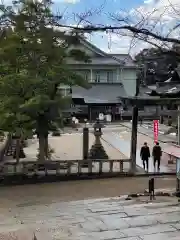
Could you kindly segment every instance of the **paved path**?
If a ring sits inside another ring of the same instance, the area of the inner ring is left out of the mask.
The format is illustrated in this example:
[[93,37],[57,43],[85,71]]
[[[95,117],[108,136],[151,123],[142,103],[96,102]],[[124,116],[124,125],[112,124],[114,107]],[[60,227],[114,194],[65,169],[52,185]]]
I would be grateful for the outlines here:
[[[131,141],[130,143],[131,136],[130,131],[126,130],[128,131],[121,132],[123,131],[108,133],[107,132],[102,136],[105,141],[109,142],[112,146],[116,148],[120,151],[125,155],[129,157],[130,157],[130,147]],[[137,166],[143,168],[142,159],[141,161],[140,154],[140,149],[144,142],[147,141],[151,149],[152,149],[153,145],[153,141],[152,138],[149,138],[140,134],[138,134],[138,140],[137,147],[136,160]],[[175,170],[173,167],[172,169],[167,166],[167,163],[164,163],[162,160],[161,165],[160,173],[161,172],[171,172]],[[149,160],[149,172],[154,172],[154,170],[153,161],[151,157]]]
[[0,217],[2,223],[0,226],[0,239],[13,240],[13,239],[22,240],[32,240],[33,234],[37,236],[38,240],[65,240],[110,240],[114,239],[119,240],[180,240],[180,205],[177,204],[177,200],[172,201],[158,202],[158,200],[153,203],[139,202],[136,200],[125,201],[123,197],[122,198],[116,197],[118,198],[110,198],[78,201],[74,202],[63,202],[44,205],[39,205],[35,202],[19,203],[16,207],[12,207],[9,211],[2,209]]
[[[164,135],[164,132],[168,130],[169,130],[170,127],[166,126],[162,124],[159,124],[159,134],[158,138],[160,142],[167,143],[173,143],[177,141],[177,137],[173,135],[169,134],[170,135]],[[152,121],[150,125],[150,122],[148,122],[141,125],[138,125],[138,132],[148,136],[152,138],[154,138],[152,123]],[[130,129],[131,129],[132,125],[133,124],[129,122],[125,122],[120,124],[122,125],[120,126],[126,127]]]
[[[175,172],[176,170],[176,164],[169,164],[168,161],[171,158],[166,154],[165,153],[167,152],[171,154],[173,154],[173,153],[178,156],[179,156],[179,148],[172,143],[176,141],[176,136],[170,135],[167,136],[163,134],[164,130],[169,128],[169,127],[162,124],[159,125],[160,132],[159,137],[160,143],[162,148],[165,152],[162,157],[161,163],[162,167],[163,165],[167,167],[169,172]],[[152,150],[152,148],[154,144],[153,140],[154,136],[153,135],[152,122],[145,122],[142,126],[138,125],[138,139],[137,146],[140,150],[140,148],[143,144],[146,141],[150,147]],[[122,123],[123,128],[124,127],[126,126],[126,128],[127,132],[131,131],[131,123],[127,122]],[[131,137],[130,135],[127,139],[125,135],[122,136],[122,134],[117,134],[125,140],[129,141]],[[151,160],[151,164],[152,166],[152,162]],[[116,133],[118,132],[117,130]]]

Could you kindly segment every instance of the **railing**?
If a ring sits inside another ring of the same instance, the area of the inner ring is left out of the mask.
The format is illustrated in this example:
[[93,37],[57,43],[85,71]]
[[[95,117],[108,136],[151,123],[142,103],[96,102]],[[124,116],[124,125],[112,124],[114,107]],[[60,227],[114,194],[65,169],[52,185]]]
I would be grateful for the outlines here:
[[129,172],[129,165],[124,167],[124,163],[130,163],[130,159],[119,159],[117,160],[78,160],[56,161],[47,161],[44,163],[40,163],[32,161],[23,161],[18,164],[14,162],[6,162],[0,166],[0,176],[9,176],[22,175],[31,176],[35,174],[36,175],[44,176],[51,175],[66,176],[77,175],[88,175],[92,174],[94,175],[99,174],[97,175],[110,174],[121,174]]
[[162,156],[163,160],[164,158],[168,164],[174,164],[175,166],[176,162],[176,160],[180,157],[176,156],[176,154],[172,152],[164,152],[163,150]]

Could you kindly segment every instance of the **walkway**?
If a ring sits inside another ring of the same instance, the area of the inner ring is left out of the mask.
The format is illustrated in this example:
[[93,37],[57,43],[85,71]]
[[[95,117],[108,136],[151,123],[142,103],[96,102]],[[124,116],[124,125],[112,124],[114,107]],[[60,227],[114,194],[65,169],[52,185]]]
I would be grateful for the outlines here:
[[[164,135],[164,132],[170,129],[172,127],[165,126],[167,125],[159,124],[159,142],[166,143],[173,143],[177,141],[177,137],[173,135]],[[148,137],[154,138],[152,123],[153,122],[148,122],[141,125],[138,125],[138,132],[147,136],[150,136]],[[120,126],[126,127],[130,129],[131,129],[132,125],[132,123],[130,122],[124,122],[119,124],[122,125]]]
[[[131,144],[130,140],[131,139],[127,140],[129,138],[123,139],[125,138],[119,135],[123,133],[113,132],[111,133],[104,133],[102,137],[102,138],[110,144],[115,148],[117,149],[129,158],[130,156],[130,144]],[[141,168],[143,168],[142,159],[141,161],[140,154],[140,147],[139,145],[136,154],[136,164]],[[162,163],[161,166],[160,172],[163,173],[171,172],[173,171]],[[154,172],[154,168],[152,158],[150,158],[149,161],[149,172]]]
[[[176,136],[171,134],[167,135],[163,135],[165,131],[172,127],[168,127],[168,126],[161,124],[159,124],[159,141],[161,146],[164,151],[162,158],[161,165],[167,166],[170,172],[175,172],[176,170],[176,163],[170,164],[168,162],[170,159],[170,157],[165,153],[174,154],[177,156],[179,156],[180,152],[179,147],[173,144],[173,143],[177,141],[177,137]],[[143,144],[143,142],[147,141],[149,146],[150,144],[151,150],[154,144],[153,140],[154,138],[153,131],[152,122],[146,122],[141,125],[138,125],[138,139],[140,144],[139,149]],[[132,124],[129,122],[123,122],[125,123],[121,123],[121,126],[126,128],[127,131],[131,131]]]
[[119,240],[180,240],[180,207],[176,200],[165,200],[165,202],[161,202],[157,200],[153,203],[149,204],[146,202],[134,200],[126,201],[124,197],[117,197],[115,198],[110,198],[89,200],[85,200],[69,202],[63,202],[40,205],[36,203],[29,202],[29,204],[20,204],[15,207],[12,207],[7,213],[5,209],[0,217],[1,217],[3,223],[0,227],[0,239],[32,240],[34,234],[36,235],[38,240],[56,240],[60,239],[73,240],[110,240],[114,239]]

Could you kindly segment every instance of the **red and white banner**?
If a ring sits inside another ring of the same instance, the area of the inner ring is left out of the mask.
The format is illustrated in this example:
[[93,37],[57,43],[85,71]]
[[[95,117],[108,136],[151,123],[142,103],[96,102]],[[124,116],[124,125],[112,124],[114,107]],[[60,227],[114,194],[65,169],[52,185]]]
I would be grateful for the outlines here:
[[154,141],[155,143],[158,142],[158,138],[159,128],[159,120],[153,120],[153,124],[154,128],[153,127],[154,133]]

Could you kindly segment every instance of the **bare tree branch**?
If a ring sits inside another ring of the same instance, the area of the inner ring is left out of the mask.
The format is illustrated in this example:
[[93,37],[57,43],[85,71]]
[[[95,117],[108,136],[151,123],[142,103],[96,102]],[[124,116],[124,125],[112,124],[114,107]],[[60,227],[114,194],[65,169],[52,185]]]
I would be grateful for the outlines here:
[[79,27],[67,25],[58,24],[58,23],[56,24],[60,27],[64,27],[67,28],[72,29],[78,32],[85,32],[90,33],[92,32],[103,31],[101,32],[105,31],[110,30],[113,32],[115,30],[120,30],[120,29],[129,31],[138,35],[142,35],[152,37],[155,39],[165,42],[180,44],[180,40],[172,37],[165,37],[152,32],[147,29],[143,28],[140,28],[140,29],[136,27],[127,25],[119,26],[106,26],[102,27],[96,26],[88,25],[84,27]]

